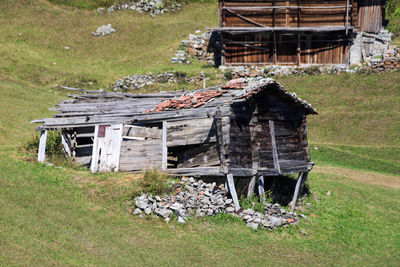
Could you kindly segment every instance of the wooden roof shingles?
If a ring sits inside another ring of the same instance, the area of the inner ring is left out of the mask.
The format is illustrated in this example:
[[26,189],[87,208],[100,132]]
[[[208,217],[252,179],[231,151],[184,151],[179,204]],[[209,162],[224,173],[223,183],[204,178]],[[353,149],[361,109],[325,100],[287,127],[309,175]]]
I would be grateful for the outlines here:
[[47,118],[31,121],[31,123],[42,123],[38,128],[52,129],[69,128],[91,126],[98,124],[106,124],[152,122],[159,122],[165,120],[172,120],[207,117],[212,117],[217,109],[221,109],[224,114],[229,113],[229,108],[232,103],[246,100],[262,91],[266,91],[277,95],[295,108],[304,110],[306,114],[317,114],[316,110],[309,104],[296,96],[296,94],[287,92],[279,83],[272,79],[259,78],[236,79],[229,82],[226,85],[193,91],[179,91],[167,93],[143,94],[136,94],[109,92],[88,94],[69,95],[70,99],[61,101],[50,109],[59,112],[52,118]]

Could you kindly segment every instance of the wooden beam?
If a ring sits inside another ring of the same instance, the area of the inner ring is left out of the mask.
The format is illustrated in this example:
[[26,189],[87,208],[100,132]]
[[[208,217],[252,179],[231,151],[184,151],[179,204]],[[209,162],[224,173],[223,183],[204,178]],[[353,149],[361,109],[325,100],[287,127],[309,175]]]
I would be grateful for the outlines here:
[[303,192],[304,186],[307,181],[308,177],[308,172],[303,172],[303,175],[299,190],[299,194],[301,194]]
[[228,165],[225,156],[227,154],[226,152],[224,136],[223,129],[222,115],[220,110],[219,108],[216,112],[215,118],[215,122],[217,134],[217,147],[219,155],[220,161],[220,171],[223,173],[227,174],[228,172]]
[[232,197],[235,208],[236,211],[240,209],[240,207],[236,191],[234,182],[233,175],[231,174],[227,174],[227,181],[229,189],[229,191]]
[[[234,34],[237,33],[237,34],[255,32],[260,32],[283,31],[293,31],[291,32],[299,31],[304,32],[302,31],[322,32],[339,31],[344,30],[347,28],[344,26],[318,26],[314,27],[229,27],[211,28],[207,28],[207,30],[210,30],[222,32],[229,32]],[[355,28],[350,26],[348,28],[349,30]]]
[[253,175],[251,179],[250,178],[250,182],[248,188],[247,198],[250,198],[252,194],[253,194],[255,190],[255,186],[257,177],[257,175]]
[[293,211],[295,207],[300,189],[302,183],[304,172],[300,172],[296,184],[295,189],[292,200],[289,204],[290,208],[291,206],[291,211]]
[[262,175],[260,175],[258,179],[258,188],[260,199],[262,203],[265,203],[265,193],[264,176]]
[[166,171],[165,170],[167,169],[168,157],[167,137],[167,126],[168,126],[166,121],[163,121],[162,126],[162,170]]
[[92,173],[96,173],[98,168],[99,153],[98,148],[98,137],[99,125],[96,125],[95,128],[93,144],[92,151],[92,156],[90,169]]
[[[290,6],[287,5],[283,6],[257,6],[237,7],[225,7],[221,8],[224,10],[231,9],[229,10],[248,11],[266,10],[271,9],[273,10],[278,9],[309,9],[307,10],[314,9],[320,10],[323,9],[345,9],[346,7],[345,5],[337,6],[300,6],[302,5],[294,6]],[[349,8],[352,5],[348,5]]]
[[274,41],[273,48],[273,63],[275,66],[278,62],[277,57],[277,46],[276,37],[276,33],[274,30],[273,35],[273,43]]
[[120,125],[112,125],[111,128],[112,133],[111,146],[112,144],[111,151],[112,157],[111,161],[111,165],[115,173],[119,171],[120,156],[123,137],[122,138],[123,132],[123,124],[118,124]]
[[275,1],[277,0],[273,0],[272,5],[272,9],[273,7],[272,12],[272,26],[275,27],[275,7],[274,9],[275,5]]
[[62,130],[62,143],[64,152],[67,157],[71,157],[71,146],[70,141],[67,134],[65,130]]
[[47,138],[48,131],[46,130],[42,130],[40,135],[40,139],[38,151],[38,162],[44,163],[46,159],[46,155],[45,154]]
[[285,9],[285,23],[286,27],[289,27],[289,8],[288,8],[290,5],[290,1],[288,0],[286,0]]
[[238,17],[247,22],[256,26],[263,27],[265,27],[265,25],[258,23],[241,15],[236,13],[230,9],[228,8],[224,8],[224,10],[225,10],[233,15],[237,16]]
[[297,36],[297,47],[296,51],[297,55],[297,65],[300,66],[301,64],[301,37],[299,33]]
[[348,24],[349,18],[348,20],[349,16],[349,0],[346,0],[346,19],[345,26],[346,36],[348,33]]
[[279,160],[277,151],[276,138],[275,132],[274,123],[273,121],[269,120],[269,126],[271,139],[273,158],[274,163],[274,167],[280,175],[281,172]]

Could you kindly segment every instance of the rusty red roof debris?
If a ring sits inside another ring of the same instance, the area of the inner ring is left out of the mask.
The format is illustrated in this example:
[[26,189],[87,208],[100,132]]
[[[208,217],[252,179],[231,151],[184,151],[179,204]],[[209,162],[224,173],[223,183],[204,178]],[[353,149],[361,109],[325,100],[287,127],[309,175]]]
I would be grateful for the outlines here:
[[235,79],[230,81],[225,85],[220,88],[224,89],[241,89],[247,86],[248,84],[246,80],[242,78],[238,78],[240,79]]
[[203,105],[208,101],[214,98],[219,97],[228,92],[227,90],[211,90],[213,91],[197,92],[192,95],[186,95],[182,96],[178,99],[166,100],[161,103],[153,110],[147,110],[143,113],[160,112],[165,110],[174,109],[181,109],[196,108]]

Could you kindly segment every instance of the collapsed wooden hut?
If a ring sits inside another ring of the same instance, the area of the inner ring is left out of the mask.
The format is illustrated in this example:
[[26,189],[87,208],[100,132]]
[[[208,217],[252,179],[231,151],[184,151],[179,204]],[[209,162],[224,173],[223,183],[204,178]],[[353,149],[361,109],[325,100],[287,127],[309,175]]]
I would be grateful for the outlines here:
[[300,173],[299,188],[313,166],[308,149],[306,115],[317,114],[315,109],[292,93],[288,93],[280,84],[271,79],[254,78],[233,80],[226,85],[194,91],[148,94],[135,94],[106,92],[71,95],[71,99],[59,102],[53,110],[60,112],[52,118],[40,119],[32,122],[41,124],[38,128],[41,132],[38,160],[44,162],[47,131],[57,129],[62,130],[62,141],[65,153],[75,161],[90,168],[93,173],[100,172],[120,171],[131,172],[155,167],[176,176],[227,176],[230,187],[233,186],[233,177],[242,178],[251,178],[250,191],[254,189],[256,179],[262,182],[264,176],[276,176]]
[[359,31],[375,33],[380,31],[384,23],[385,0],[327,0],[323,1],[307,0],[219,0],[219,27],[212,29],[221,33],[223,45],[221,64],[226,65],[261,64],[266,65],[314,65],[349,64],[349,49],[355,32]]

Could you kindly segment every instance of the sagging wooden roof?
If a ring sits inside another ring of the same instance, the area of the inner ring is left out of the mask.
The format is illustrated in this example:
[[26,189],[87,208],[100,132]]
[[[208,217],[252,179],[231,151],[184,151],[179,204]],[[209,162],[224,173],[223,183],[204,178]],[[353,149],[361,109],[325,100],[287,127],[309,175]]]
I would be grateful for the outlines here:
[[144,94],[135,94],[110,92],[69,95],[70,99],[61,101],[49,110],[59,111],[53,118],[47,118],[31,121],[31,123],[42,123],[38,128],[43,129],[53,129],[70,128],[91,126],[99,124],[112,124],[121,123],[125,124],[138,123],[152,123],[194,118],[203,118],[212,117],[218,109],[224,114],[229,114],[231,103],[245,101],[262,92],[274,95],[279,100],[295,109],[302,110],[305,115],[318,113],[311,105],[297,97],[296,94],[287,92],[279,83],[272,79],[255,78],[231,80],[227,85],[192,91],[178,91],[166,93]]

